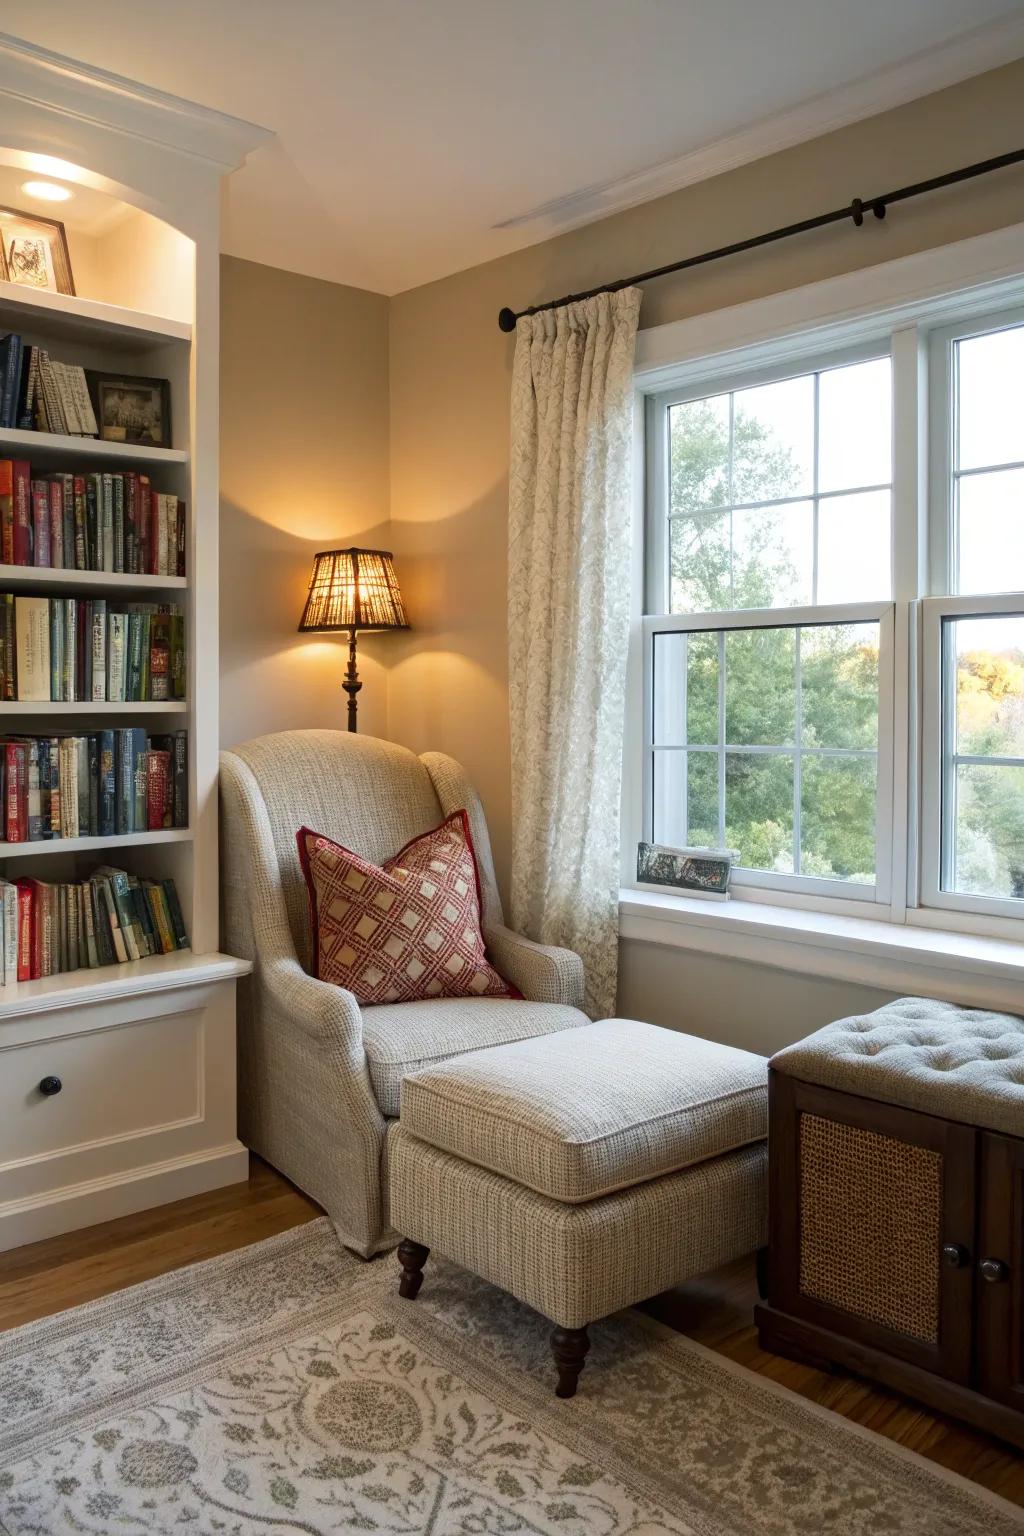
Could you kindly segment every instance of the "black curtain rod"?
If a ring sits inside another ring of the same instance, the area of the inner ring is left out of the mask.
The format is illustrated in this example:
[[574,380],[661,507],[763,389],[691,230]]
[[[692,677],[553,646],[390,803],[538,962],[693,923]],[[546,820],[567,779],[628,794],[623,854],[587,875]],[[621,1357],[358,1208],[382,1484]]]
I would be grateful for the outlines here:
[[884,218],[889,205],[906,200],[1024,162],[1024,149],[1020,149],[923,181],[867,199],[854,198],[847,206],[737,242],[671,263],[631,277],[623,278],[516,312],[507,307],[501,309],[498,316],[499,328],[504,332],[513,332],[519,318],[543,312],[604,293],[608,293],[744,252],[850,218],[858,228],[864,223],[865,211],[869,211],[879,220]]

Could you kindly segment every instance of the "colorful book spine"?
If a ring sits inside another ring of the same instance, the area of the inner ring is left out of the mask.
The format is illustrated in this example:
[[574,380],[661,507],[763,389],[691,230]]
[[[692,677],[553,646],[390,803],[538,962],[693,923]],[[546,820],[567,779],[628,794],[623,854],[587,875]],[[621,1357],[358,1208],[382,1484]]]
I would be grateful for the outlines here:
[[12,460],[2,459],[0,463],[0,561],[5,564],[15,564],[14,515],[14,466]]
[[13,490],[13,563],[24,566],[32,565],[32,517],[31,494],[31,469],[27,461],[15,460],[12,464]]
[[50,535],[50,558],[49,563],[53,569],[61,569],[65,566],[64,544],[63,489],[59,479],[51,478],[45,482],[47,499]]
[[33,566],[48,568],[52,565],[50,532],[49,496],[46,482],[37,480],[30,481],[32,513],[32,534]]

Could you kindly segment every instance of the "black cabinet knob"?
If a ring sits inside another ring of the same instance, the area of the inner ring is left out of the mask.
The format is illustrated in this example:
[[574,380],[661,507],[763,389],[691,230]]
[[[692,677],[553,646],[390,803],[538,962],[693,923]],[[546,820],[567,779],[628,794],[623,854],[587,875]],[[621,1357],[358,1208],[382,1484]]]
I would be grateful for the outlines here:
[[969,1256],[965,1247],[960,1244],[951,1242],[944,1244],[942,1251],[943,1262],[950,1268],[961,1268],[967,1263]]
[[63,1084],[60,1078],[54,1075],[50,1075],[43,1078],[39,1084],[39,1092],[44,1096],[48,1097],[53,1096],[61,1092]]
[[980,1263],[980,1272],[983,1279],[992,1284],[1005,1283],[1009,1276],[1009,1266],[1003,1260],[992,1258],[987,1258]]

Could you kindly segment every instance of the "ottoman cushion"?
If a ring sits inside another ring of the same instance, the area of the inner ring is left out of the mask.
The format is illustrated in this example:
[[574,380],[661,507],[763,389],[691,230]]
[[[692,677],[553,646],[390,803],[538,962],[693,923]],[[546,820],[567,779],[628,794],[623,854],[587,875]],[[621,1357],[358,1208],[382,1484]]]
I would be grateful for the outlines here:
[[1013,1135],[1020,1135],[1024,1120],[1024,1019],[1013,1016],[966,1008],[950,1003],[911,997],[899,999],[871,1013],[838,1020],[777,1054],[770,1063],[775,1070],[803,1081]]
[[634,1021],[609,1019],[591,1025],[458,1057],[404,1077],[401,1094],[401,1125],[421,1141],[502,1175],[559,1202],[583,1203],[765,1138],[767,1131],[767,1062],[760,1056]]
[[362,1007],[363,1041],[372,1088],[382,1113],[389,1118],[399,1117],[401,1082],[408,1072],[472,1051],[561,1030],[590,1025],[587,1015],[572,1006],[500,998],[436,999],[400,1004]]

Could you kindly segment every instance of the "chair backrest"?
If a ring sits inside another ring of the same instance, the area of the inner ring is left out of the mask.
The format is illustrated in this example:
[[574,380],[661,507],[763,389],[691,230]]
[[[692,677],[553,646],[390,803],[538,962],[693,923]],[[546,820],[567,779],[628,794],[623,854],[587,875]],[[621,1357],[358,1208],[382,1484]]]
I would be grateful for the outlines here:
[[[307,893],[297,854],[296,833],[302,825],[329,836],[375,863],[382,863],[412,838],[436,825],[445,814],[426,764],[410,750],[375,738],[329,730],[297,730],[266,735],[233,747],[221,755],[227,769],[233,759],[241,760],[256,781],[268,818],[291,935],[301,964],[309,969],[310,951]],[[229,801],[224,834],[229,838],[254,836],[254,822],[234,816]]]

